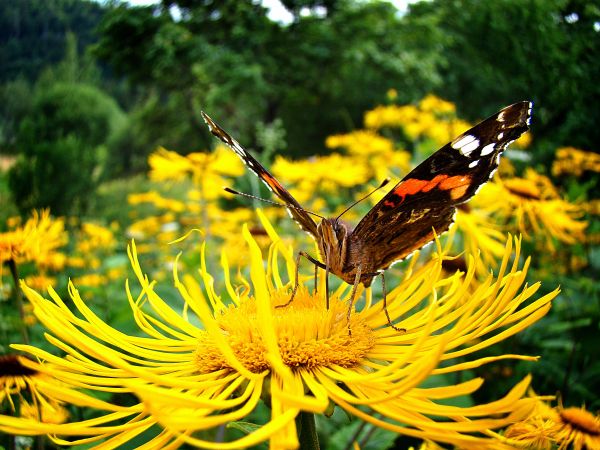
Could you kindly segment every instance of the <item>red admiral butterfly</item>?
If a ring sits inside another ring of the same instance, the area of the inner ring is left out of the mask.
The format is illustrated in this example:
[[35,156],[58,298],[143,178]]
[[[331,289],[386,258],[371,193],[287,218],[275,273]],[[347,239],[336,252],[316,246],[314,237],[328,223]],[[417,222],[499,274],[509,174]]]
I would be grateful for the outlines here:
[[[533,102],[523,101],[506,107],[475,126],[438,150],[414,169],[390,190],[363,218],[353,230],[339,220],[339,216],[335,218],[323,218],[317,225],[310,215],[268,171],[234,139],[203,112],[202,115],[212,133],[231,148],[243,161],[285,204],[290,214],[299,224],[301,228],[311,234],[317,241],[322,263],[303,252],[298,255],[306,257],[317,266],[333,273],[346,282],[353,285],[352,300],[359,281],[366,287],[370,286],[374,277],[434,239],[435,235],[446,231],[453,222],[456,206],[468,201],[482,185],[490,179],[498,166],[501,153],[512,142],[529,129]],[[292,300],[298,284],[296,275],[296,284],[292,293]]]

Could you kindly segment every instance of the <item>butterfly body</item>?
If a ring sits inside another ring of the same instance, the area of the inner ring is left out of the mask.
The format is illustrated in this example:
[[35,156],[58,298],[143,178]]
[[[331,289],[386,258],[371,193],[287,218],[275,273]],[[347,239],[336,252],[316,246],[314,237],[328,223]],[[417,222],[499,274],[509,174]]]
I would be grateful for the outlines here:
[[285,204],[292,218],[317,241],[321,259],[320,266],[325,268],[349,284],[363,283],[366,287],[370,285],[374,276],[423,246],[448,229],[452,223],[457,206],[469,200],[483,184],[489,180],[498,166],[501,153],[513,141],[528,130],[531,117],[532,103],[525,101],[508,106],[475,126],[438,150],[414,169],[399,182],[367,213],[353,229],[338,218],[323,218],[317,225],[310,215],[279,182],[250,154],[235,140],[205,114],[203,116],[213,134],[230,147],[244,162]]
[[360,280],[365,286],[369,286],[374,275],[375,270],[369,262],[361,258],[361,242],[352,238],[352,232],[346,223],[336,218],[324,218],[317,226],[317,234],[316,239],[321,259],[333,274],[350,284],[353,284],[356,276],[356,271],[359,265],[363,268]]

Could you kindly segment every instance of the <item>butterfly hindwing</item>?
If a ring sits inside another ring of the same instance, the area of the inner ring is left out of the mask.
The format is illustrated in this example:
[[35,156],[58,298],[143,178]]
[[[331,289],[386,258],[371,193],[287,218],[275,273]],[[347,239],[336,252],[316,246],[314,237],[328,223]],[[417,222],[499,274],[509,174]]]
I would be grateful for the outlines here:
[[218,125],[206,114],[202,111],[202,116],[209,128],[212,134],[217,137],[237,154],[244,163],[249,168],[266,184],[268,188],[284,202],[292,218],[297,221],[301,228],[316,237],[317,233],[317,226],[310,216],[295,199],[264,166],[248,152],[233,138]]
[[472,128],[441,148],[413,170],[389,191],[367,214],[352,232],[352,240],[373,258],[377,260],[381,269],[389,267],[394,261],[404,258],[434,238],[434,231],[439,234],[447,230],[452,224],[456,206],[469,200],[482,185],[489,180],[498,167],[500,155],[505,148],[527,130],[530,121],[532,103],[527,101],[510,105]]

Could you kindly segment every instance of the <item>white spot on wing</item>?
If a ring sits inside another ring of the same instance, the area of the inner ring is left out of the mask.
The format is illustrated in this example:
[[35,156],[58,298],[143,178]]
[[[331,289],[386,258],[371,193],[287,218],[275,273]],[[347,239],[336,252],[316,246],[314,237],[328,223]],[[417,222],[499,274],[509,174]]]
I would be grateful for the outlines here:
[[480,141],[476,138],[475,140],[463,146],[459,149],[459,152],[465,156],[469,156],[472,152],[478,148],[479,148]]
[[481,156],[485,156],[492,153],[494,150],[496,146],[495,142],[487,145],[481,150]]
[[501,140],[503,138],[504,134],[503,132],[500,132],[497,137],[498,140]]
[[501,155],[499,152],[496,156],[496,165],[499,165],[500,163]]
[[451,147],[455,149],[460,149],[466,145],[476,140],[476,137],[471,135],[467,135],[460,137],[451,143]]
[[468,166],[469,168],[473,168],[477,166],[479,162],[479,160],[475,160],[471,162]]

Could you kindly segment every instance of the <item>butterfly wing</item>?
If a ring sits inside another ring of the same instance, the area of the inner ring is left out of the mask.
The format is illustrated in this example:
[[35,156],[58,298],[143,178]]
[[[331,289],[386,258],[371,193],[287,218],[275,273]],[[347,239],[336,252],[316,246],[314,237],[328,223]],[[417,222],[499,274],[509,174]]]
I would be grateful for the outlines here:
[[352,239],[375,263],[378,269],[385,269],[394,262],[404,258],[433,239],[434,231],[439,234],[447,230],[452,224],[456,206],[469,200],[483,184],[489,180],[497,168],[501,154],[508,145],[529,129],[532,107],[532,102],[525,101],[508,106],[472,128],[441,148],[408,174],[380,201],[369,211],[352,232]]
[[288,211],[294,220],[299,224],[301,228],[313,235],[315,238],[317,235],[317,228],[316,224],[310,216],[295,199],[278,181],[275,177],[271,174],[248,152],[234,139],[218,125],[206,114],[202,112],[202,116],[208,126],[211,133],[232,149],[249,168],[266,184],[268,188],[284,202]]

